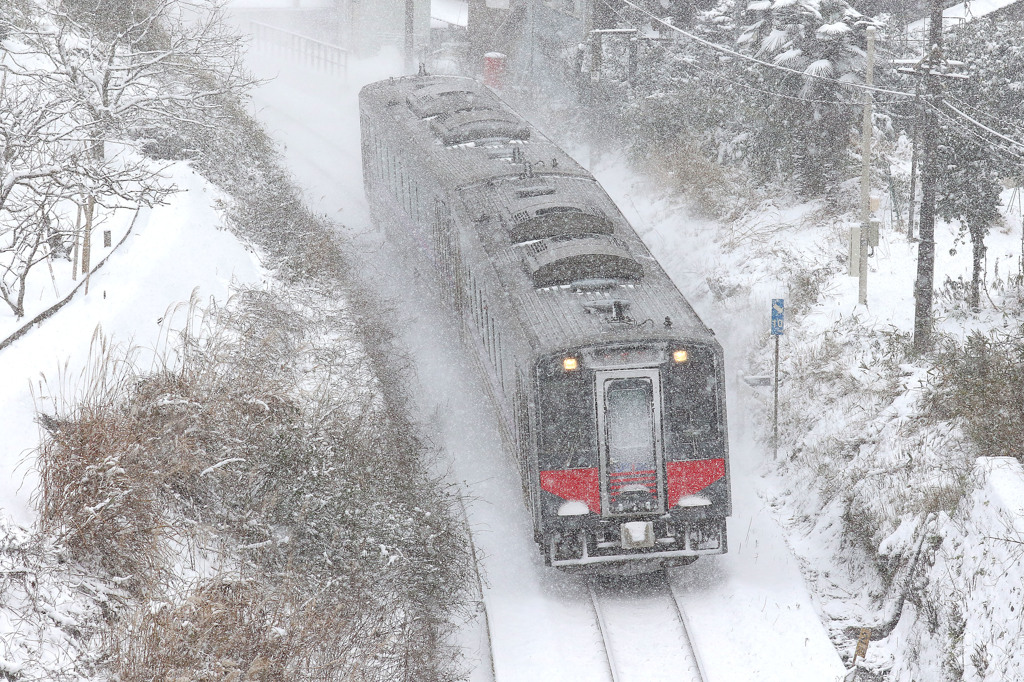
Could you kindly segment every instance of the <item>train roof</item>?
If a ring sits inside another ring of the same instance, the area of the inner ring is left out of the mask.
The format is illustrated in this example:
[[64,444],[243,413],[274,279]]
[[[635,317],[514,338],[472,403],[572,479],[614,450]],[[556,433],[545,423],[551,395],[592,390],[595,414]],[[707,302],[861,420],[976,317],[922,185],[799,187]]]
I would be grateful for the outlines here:
[[[538,352],[604,342],[626,342],[638,338],[682,338],[713,343],[713,335],[671,281],[610,198],[590,173],[483,85],[467,77],[419,76],[390,79],[371,84],[361,90],[360,99],[364,112],[406,132],[402,154],[417,157],[420,174],[429,173],[451,199],[452,209],[463,215],[460,224],[472,224],[482,246],[497,271],[502,291],[529,331]],[[392,145],[403,141],[398,130]]]

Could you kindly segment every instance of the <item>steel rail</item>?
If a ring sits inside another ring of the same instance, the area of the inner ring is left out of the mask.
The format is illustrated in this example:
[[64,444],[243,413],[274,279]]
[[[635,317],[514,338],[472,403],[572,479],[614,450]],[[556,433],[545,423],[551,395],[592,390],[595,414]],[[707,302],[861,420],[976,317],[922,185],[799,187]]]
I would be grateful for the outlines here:
[[663,568],[660,572],[671,601],[675,612],[681,626],[685,643],[696,665],[701,682],[706,682],[708,678],[704,669],[702,661],[694,645],[690,632],[689,621],[672,585],[667,569]]
[[475,579],[477,609],[483,616],[484,635],[486,638],[488,663],[492,681],[496,682],[497,676],[495,665],[490,619],[483,593],[483,584],[479,566],[480,559],[472,532],[472,528],[462,491],[458,490],[456,496],[468,539],[469,539]]
[[604,647],[605,653],[610,675],[612,682],[620,682],[620,681],[611,646],[610,637],[605,619],[594,587],[594,583],[592,581],[588,583],[588,589],[592,604],[597,620]]

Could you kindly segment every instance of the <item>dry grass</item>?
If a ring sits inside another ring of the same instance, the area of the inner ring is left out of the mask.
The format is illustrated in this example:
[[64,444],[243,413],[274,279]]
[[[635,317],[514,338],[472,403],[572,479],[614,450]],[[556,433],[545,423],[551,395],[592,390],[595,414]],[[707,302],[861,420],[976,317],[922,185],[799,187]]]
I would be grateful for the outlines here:
[[929,395],[929,406],[939,418],[953,419],[962,425],[980,455],[1022,457],[1021,444],[1024,440],[1024,403],[1020,400],[1024,389],[1024,345],[1017,334],[1004,334],[997,332],[987,336],[979,332],[972,335],[962,344],[949,339],[943,341],[935,363],[935,390]]
[[178,681],[229,680],[337,679],[341,664],[349,662],[347,623],[338,613],[306,598],[301,592],[276,589],[257,579],[214,578],[192,586],[179,604],[155,603],[151,608],[136,610],[129,621],[120,624],[110,645],[115,675],[123,682],[158,680]]
[[[76,391],[55,402],[65,408],[44,419],[49,431],[40,453],[40,512],[48,528],[61,535],[75,560],[100,566],[137,597],[108,634],[110,661],[120,680],[181,679],[262,679],[447,680],[456,676],[456,652],[446,644],[472,568],[467,540],[441,484],[422,473],[426,449],[403,417],[399,394],[381,400],[381,385],[360,345],[355,320],[337,307],[337,301],[310,290],[272,291],[241,290],[228,305],[200,312],[195,300],[174,319],[185,320],[170,340],[163,365],[146,373],[99,341],[96,359]],[[212,554],[220,565],[235,566],[228,572],[181,568],[203,564]]]
[[233,134],[188,132],[189,146],[203,150],[194,165],[232,195],[227,210],[230,228],[251,243],[288,288],[240,291],[227,305],[204,308],[196,299],[172,313],[160,361],[143,371],[131,351],[116,352],[98,338],[89,371],[81,377],[61,377],[51,405],[38,398],[48,431],[38,459],[43,486],[37,502],[48,529],[63,535],[77,560],[99,566],[129,585],[135,600],[113,614],[105,638],[110,672],[122,680],[289,679],[443,682],[462,677],[451,631],[464,616],[472,563],[467,537],[445,484],[425,474],[430,448],[421,441],[407,411],[408,359],[394,344],[385,305],[352,285],[335,225],[303,208],[298,190],[280,168],[270,140],[239,106],[229,127]]
[[40,409],[40,423],[48,430],[39,452],[37,467],[41,478],[37,499],[43,530],[59,538],[76,561],[96,565],[137,594],[162,564],[158,538],[162,523],[160,481],[153,475],[154,463],[151,453],[144,448],[130,416],[120,409],[119,399],[132,380],[131,352],[114,348],[97,332],[93,339],[89,365],[74,388],[64,370],[52,413]]

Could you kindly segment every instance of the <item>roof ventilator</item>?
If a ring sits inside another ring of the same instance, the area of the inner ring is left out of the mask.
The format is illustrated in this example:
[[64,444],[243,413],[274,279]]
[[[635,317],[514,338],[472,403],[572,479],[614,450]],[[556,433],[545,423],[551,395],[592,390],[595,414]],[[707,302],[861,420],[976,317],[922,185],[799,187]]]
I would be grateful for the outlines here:
[[549,195],[556,193],[556,188],[554,187],[544,185],[524,187],[515,190],[515,196],[518,198],[525,198]]
[[[510,241],[515,244],[541,239],[560,237],[584,237],[596,235],[613,235],[614,225],[611,220],[593,206],[584,204],[572,205],[572,199],[564,198],[533,201],[526,206],[511,213]],[[516,191],[516,199],[557,193],[553,188],[545,186],[529,186]],[[520,191],[530,195],[526,197],[517,196]]]
[[445,145],[454,145],[497,138],[505,140],[525,140],[530,138],[530,130],[525,121],[506,111],[487,108],[475,108],[451,112],[444,118],[439,116],[430,122],[432,131],[439,137]]
[[636,282],[643,278],[643,267],[633,258],[625,244],[608,235],[591,234],[586,236],[573,238],[547,238],[525,244],[522,253],[527,271],[530,275],[536,288],[566,285],[572,285],[583,280],[615,280],[619,282]]
[[626,314],[630,304],[629,300],[617,299],[609,299],[605,300],[588,301],[583,304],[585,309],[588,313],[597,311],[609,315],[606,319],[607,322],[614,323],[632,323],[634,320]]

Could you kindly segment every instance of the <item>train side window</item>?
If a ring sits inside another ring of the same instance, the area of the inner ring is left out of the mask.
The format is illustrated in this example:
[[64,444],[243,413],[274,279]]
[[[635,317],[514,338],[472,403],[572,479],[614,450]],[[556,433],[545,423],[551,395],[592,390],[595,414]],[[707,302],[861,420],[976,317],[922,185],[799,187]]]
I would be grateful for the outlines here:
[[514,405],[517,440],[522,471],[527,471],[527,463],[531,448],[530,435],[529,405],[525,389],[526,381],[517,365],[515,372],[515,392]]
[[498,365],[497,358],[497,352],[495,334],[496,332],[493,317],[488,313],[489,342],[489,346],[491,350],[491,361],[492,365],[496,370]]
[[374,168],[376,177],[379,181],[383,181],[384,177],[384,171],[383,169],[386,151],[379,135],[375,135],[375,163]]
[[597,426],[594,381],[592,373],[580,372],[542,377],[540,383],[539,408],[540,442],[538,455],[540,470],[556,469],[591,468],[598,466]]

